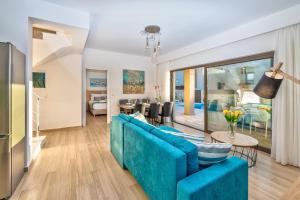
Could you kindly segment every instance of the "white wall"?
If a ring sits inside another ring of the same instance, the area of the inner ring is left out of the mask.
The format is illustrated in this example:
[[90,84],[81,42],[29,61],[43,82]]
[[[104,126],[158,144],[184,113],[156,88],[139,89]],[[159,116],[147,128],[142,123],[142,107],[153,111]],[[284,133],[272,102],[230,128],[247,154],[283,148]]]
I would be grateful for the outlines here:
[[81,126],[81,120],[82,98],[81,94],[82,82],[82,56],[78,54],[71,54],[34,68],[34,71],[45,72],[46,74],[46,88],[34,88],[34,93],[36,93],[40,96],[46,99],[41,100],[40,107],[40,130],[53,129],[77,126]]
[[0,11],[0,25],[1,29],[0,34],[0,41],[13,43],[14,45],[26,55],[26,112],[27,110],[26,119],[26,151],[25,166],[28,167],[31,161],[31,156],[32,125],[32,118],[31,114],[32,106],[32,87],[31,76],[32,72],[31,70],[32,62],[31,58],[32,44],[31,40],[32,30],[31,31],[32,24],[29,17],[34,18],[68,25],[82,28],[89,29],[89,14],[84,12],[56,5],[45,1],[35,0],[6,0],[1,2]]
[[300,23],[300,4],[280,11],[260,18],[239,26],[211,36],[205,39],[199,41],[192,44],[173,51],[164,55],[160,56],[157,63],[161,63],[176,59],[181,58],[214,48],[223,46],[246,39],[254,37],[277,30],[281,28],[295,24]]
[[[84,60],[83,64],[85,68],[90,69],[95,69],[108,70],[108,81],[110,85],[110,91],[108,91],[108,99],[110,99],[110,106],[109,110],[111,115],[115,115],[119,113],[118,103],[119,99],[126,98],[147,98],[145,97],[154,98],[154,86],[156,82],[156,70],[154,66],[152,66],[151,59],[148,57],[136,56],[128,54],[119,53],[107,51],[92,49],[85,49],[83,60]],[[145,94],[123,94],[122,70],[124,69],[145,70]]]

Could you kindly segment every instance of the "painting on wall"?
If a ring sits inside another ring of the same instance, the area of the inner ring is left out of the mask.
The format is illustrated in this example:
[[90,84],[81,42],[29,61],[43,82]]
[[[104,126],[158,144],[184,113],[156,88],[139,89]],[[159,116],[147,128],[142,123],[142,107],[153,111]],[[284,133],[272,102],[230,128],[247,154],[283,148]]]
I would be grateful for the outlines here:
[[90,86],[91,90],[93,88],[105,88],[107,87],[107,83],[106,79],[102,78],[90,78]]
[[45,88],[45,80],[46,76],[44,72],[33,72],[32,77],[33,83],[33,87],[36,88]]
[[143,94],[145,91],[145,73],[144,71],[132,70],[123,70],[123,93],[126,94]]

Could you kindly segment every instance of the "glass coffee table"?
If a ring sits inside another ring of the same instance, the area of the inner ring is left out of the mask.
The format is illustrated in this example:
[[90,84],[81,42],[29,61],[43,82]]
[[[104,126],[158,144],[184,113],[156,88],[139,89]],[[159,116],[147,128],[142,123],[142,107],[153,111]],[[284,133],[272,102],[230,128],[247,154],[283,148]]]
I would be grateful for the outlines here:
[[248,164],[249,168],[255,166],[257,158],[257,155],[258,141],[254,138],[250,136],[238,133],[237,132],[234,138],[230,138],[227,131],[216,131],[211,134],[211,136],[212,142],[227,143],[233,144],[232,145],[232,155],[235,156],[239,157],[248,161]]

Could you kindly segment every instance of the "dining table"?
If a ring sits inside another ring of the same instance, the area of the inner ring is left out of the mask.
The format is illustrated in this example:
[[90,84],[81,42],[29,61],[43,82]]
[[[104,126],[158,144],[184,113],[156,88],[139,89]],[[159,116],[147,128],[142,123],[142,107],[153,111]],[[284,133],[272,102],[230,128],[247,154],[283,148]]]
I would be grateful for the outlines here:
[[[131,103],[127,103],[125,104],[119,104],[119,108],[124,110],[124,113],[127,114],[132,114],[134,110],[135,106],[135,104]],[[142,103],[144,108],[144,112],[142,113],[144,116],[145,112],[147,112],[148,111],[150,107],[150,103]],[[163,104],[159,102],[156,103],[160,104],[160,112],[161,112]]]
[[131,114],[133,111],[135,106],[133,105],[135,104],[120,104],[119,106],[120,110],[123,109],[125,114]]

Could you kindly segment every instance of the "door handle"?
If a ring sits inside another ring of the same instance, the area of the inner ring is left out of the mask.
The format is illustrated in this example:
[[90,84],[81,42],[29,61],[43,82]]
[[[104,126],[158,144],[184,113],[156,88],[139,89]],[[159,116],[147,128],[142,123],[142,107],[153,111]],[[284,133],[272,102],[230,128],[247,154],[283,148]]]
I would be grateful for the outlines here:
[[3,138],[11,136],[11,134],[0,133],[0,139]]

